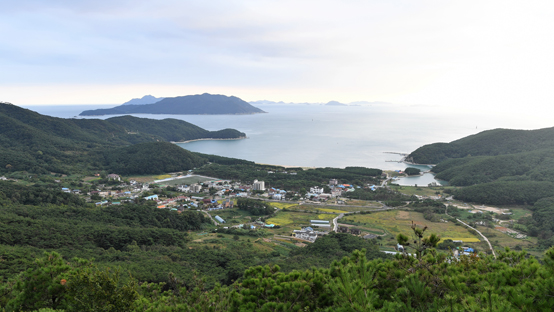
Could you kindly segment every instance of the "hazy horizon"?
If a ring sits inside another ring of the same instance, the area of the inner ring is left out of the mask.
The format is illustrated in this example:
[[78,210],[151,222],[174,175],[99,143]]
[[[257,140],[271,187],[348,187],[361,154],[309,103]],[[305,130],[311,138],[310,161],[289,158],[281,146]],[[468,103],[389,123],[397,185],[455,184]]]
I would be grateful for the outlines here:
[[405,105],[418,105],[497,110],[519,114],[531,110],[553,112],[550,102],[554,95],[549,85],[554,77],[553,45],[549,43],[554,34],[554,22],[550,16],[554,3],[547,1],[528,2],[516,1],[447,2],[441,1],[301,1],[179,1],[137,1],[109,0],[68,2],[64,1],[7,0],[0,3],[0,65],[4,74],[0,78],[0,100],[20,105],[41,104],[104,104],[121,103],[146,94],[169,97],[207,92],[238,96],[246,101],[323,102],[383,101]]

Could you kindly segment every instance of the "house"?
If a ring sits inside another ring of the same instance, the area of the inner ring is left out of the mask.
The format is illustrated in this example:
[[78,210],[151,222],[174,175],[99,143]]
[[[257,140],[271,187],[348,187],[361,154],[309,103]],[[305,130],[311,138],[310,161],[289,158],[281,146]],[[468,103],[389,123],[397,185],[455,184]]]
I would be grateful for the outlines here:
[[107,176],[108,180],[114,180],[121,181],[121,177],[119,175],[115,174],[108,174]]
[[234,202],[229,199],[228,199],[224,201],[222,205],[224,209],[225,208],[233,208]]
[[66,193],[70,193],[71,192],[69,188],[62,188],[62,192]]
[[305,240],[312,242],[315,242],[318,236],[316,232],[310,227],[307,227],[300,230],[294,230],[293,233],[295,236],[297,238]]
[[189,192],[190,188],[189,186],[185,185],[181,185],[176,188],[181,192]]
[[316,186],[312,187],[310,187],[310,193],[315,194],[322,194],[324,192],[323,188]]
[[274,194],[272,197],[272,199],[276,200],[280,200],[284,199],[284,196],[281,194]]
[[357,229],[350,229],[350,233],[353,235],[359,235],[361,234],[361,230]]
[[348,233],[348,227],[344,226],[339,226],[337,230],[338,233]]
[[330,179],[329,184],[331,186],[337,185],[338,184],[338,180],[336,179]]

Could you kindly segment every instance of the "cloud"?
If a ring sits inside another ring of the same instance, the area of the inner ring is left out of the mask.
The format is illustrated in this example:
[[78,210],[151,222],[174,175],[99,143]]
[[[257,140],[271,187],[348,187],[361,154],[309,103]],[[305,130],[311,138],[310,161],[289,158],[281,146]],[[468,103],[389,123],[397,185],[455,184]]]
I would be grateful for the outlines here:
[[[552,8],[549,2],[495,1],[466,2],[424,1],[272,1],[268,0],[248,1],[129,1],[125,0],[105,1],[7,1],[0,2],[0,66],[5,74],[0,76],[0,85],[32,88],[41,85],[63,88],[73,84],[97,86],[157,86],[161,85],[215,88],[234,88],[248,95],[282,96],[271,100],[325,102],[332,98],[344,102],[359,100],[379,100],[436,105],[464,105],[482,98],[488,103],[494,100],[524,99],[530,92],[537,93],[552,76],[554,65],[551,59],[553,48],[550,43],[554,30],[549,14]],[[533,99],[539,102],[552,95],[549,91]],[[105,87],[105,91],[114,92],[119,88]],[[75,94],[75,102],[86,101]]]

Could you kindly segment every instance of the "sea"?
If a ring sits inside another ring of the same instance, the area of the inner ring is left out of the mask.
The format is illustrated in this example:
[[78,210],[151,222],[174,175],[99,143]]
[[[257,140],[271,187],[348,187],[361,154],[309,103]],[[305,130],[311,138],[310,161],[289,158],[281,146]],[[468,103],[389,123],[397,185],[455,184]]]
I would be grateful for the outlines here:
[[[408,165],[400,161],[402,156],[395,153],[409,153],[421,146],[437,142],[449,142],[487,130],[498,128],[523,129],[536,129],[554,126],[548,116],[534,116],[522,114],[505,114],[501,112],[493,112],[455,110],[439,107],[390,105],[386,104],[369,106],[342,106],[287,104],[268,104],[256,106],[268,113],[247,115],[183,115],[137,114],[133,116],[144,118],[159,119],[171,118],[184,120],[208,130],[219,130],[231,127],[247,134],[247,139],[235,140],[207,140],[176,144],[187,150],[249,160],[257,163],[301,167],[336,167],[359,166],[389,170],[404,170]],[[106,119],[115,116],[78,117],[83,110],[102,108],[109,108],[117,105],[30,105],[24,107],[46,115],[63,118],[95,118]],[[432,182],[446,184],[445,181],[435,180],[432,173],[427,173],[420,176],[399,179],[395,183],[402,185],[417,185],[424,186]],[[424,171],[430,170],[428,166],[416,166]]]

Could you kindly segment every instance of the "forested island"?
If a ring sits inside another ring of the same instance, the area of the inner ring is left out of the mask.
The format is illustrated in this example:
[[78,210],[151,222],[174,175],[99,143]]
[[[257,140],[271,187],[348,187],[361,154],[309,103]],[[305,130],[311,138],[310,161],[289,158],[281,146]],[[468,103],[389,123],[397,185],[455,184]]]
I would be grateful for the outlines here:
[[190,114],[194,115],[203,114],[213,115],[214,114],[249,114],[266,113],[262,110],[257,108],[237,97],[221,95],[214,95],[205,93],[200,95],[193,95],[164,98],[152,104],[134,105],[123,105],[108,109],[100,109],[83,111],[80,115],[85,116],[111,115],[120,114]]

